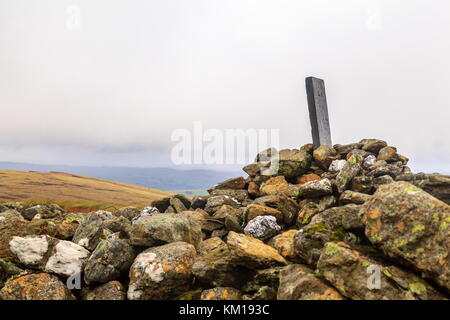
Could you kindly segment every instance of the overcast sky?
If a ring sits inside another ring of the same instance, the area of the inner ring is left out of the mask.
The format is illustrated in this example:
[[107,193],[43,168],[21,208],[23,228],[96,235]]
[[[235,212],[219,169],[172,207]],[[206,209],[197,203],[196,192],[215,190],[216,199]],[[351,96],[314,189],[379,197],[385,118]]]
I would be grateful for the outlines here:
[[333,142],[346,144],[368,137],[383,138],[411,159],[410,166],[417,172],[450,172],[450,2],[446,0],[387,0],[383,1],[367,0],[251,0],[72,0],[0,0],[0,161],[11,161],[81,165],[171,166],[170,151],[174,144],[170,138],[173,130],[181,128],[192,129],[194,120],[201,120],[205,128],[230,129],[237,128],[280,129],[280,147],[295,148],[311,141],[304,78],[311,75],[325,79]]

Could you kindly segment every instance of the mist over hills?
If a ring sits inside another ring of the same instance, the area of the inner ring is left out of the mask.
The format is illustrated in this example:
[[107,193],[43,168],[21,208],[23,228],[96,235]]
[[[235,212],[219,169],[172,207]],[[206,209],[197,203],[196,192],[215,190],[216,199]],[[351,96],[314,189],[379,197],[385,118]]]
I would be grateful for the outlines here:
[[10,170],[47,172],[51,171],[64,172],[89,176],[101,179],[109,180],[131,184],[163,190],[199,189],[204,190],[220,181],[226,180],[226,179],[245,174],[242,172],[220,171],[200,169],[190,170],[180,170],[169,168],[144,168],[122,167],[106,167],[57,165],[48,165],[12,162],[0,162],[0,169]]

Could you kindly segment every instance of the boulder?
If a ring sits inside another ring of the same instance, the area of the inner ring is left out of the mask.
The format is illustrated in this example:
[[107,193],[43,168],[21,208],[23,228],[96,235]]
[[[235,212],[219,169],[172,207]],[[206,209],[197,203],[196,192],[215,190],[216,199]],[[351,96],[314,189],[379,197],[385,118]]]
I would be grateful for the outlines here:
[[195,247],[191,244],[184,242],[173,242],[165,245],[148,249],[139,254],[134,261],[130,269],[129,276],[130,280],[127,294],[128,300],[151,300],[172,299],[189,290],[193,279],[192,268],[196,255]]
[[56,276],[45,273],[40,273],[38,274],[32,274],[10,279],[0,291],[0,300],[76,300],[64,283],[59,280]]
[[279,151],[278,166],[278,174],[289,178],[298,176],[304,174],[311,164],[312,158],[311,154],[306,151],[302,150],[302,151],[294,149],[292,150],[287,149]]
[[331,195],[333,192],[331,181],[329,179],[325,178],[320,180],[315,181],[311,181],[301,185],[299,188],[299,195],[304,198],[316,198],[321,197],[327,195]]
[[246,182],[244,178],[242,177],[236,177],[238,178],[233,178],[229,179],[217,184],[208,190],[208,192],[219,189],[227,189],[240,190],[245,188]]
[[283,256],[286,260],[292,261],[296,261],[296,257],[294,249],[294,237],[298,230],[288,230],[274,237],[267,242],[267,244],[276,249],[282,257]]
[[332,161],[336,159],[337,151],[333,148],[325,145],[321,145],[313,151],[313,155],[314,159],[323,169],[327,170],[329,167]]
[[108,232],[102,224],[104,221],[113,219],[114,217],[110,212],[102,210],[97,211],[92,213],[85,219],[81,221],[73,237],[72,241],[77,244],[82,246],[91,251],[93,251],[103,237],[107,236]]
[[24,219],[18,211],[9,209],[0,213],[0,258],[4,258],[13,257],[9,247],[9,243],[13,236],[24,236],[28,233],[27,229],[28,221]]
[[132,245],[141,246],[153,246],[168,243],[181,241],[190,243],[197,247],[202,238],[201,227],[199,223],[193,219],[189,219],[186,215],[170,213],[165,213],[141,218],[135,221],[132,225],[130,233],[130,240]]
[[22,211],[22,216],[26,219],[31,220],[36,217],[38,218],[45,219],[54,218],[58,216],[61,216],[64,212],[64,210],[57,205],[36,205],[31,207],[30,207]]
[[396,181],[405,181],[411,183],[444,202],[450,205],[450,175],[434,174],[426,174],[420,173],[418,174],[402,174],[396,177]]
[[[344,296],[354,300],[406,300],[429,299],[442,299],[443,297],[428,284],[413,274],[378,262],[362,254],[343,243],[337,243],[331,242],[326,244],[325,248],[317,264],[318,272]],[[376,278],[379,275],[379,282],[378,284]]]
[[296,264],[292,264],[283,268],[280,274],[280,282],[277,295],[277,300],[342,300],[344,299],[339,292],[325,283],[316,276],[311,269],[305,266]]
[[356,162],[352,162],[348,161],[344,166],[342,169],[338,174],[336,178],[337,190],[340,193],[344,192],[347,188],[352,180],[354,178],[359,174],[361,170],[361,166],[360,163]]
[[233,207],[238,208],[240,205],[239,201],[229,196],[225,195],[221,195],[217,196],[211,196],[209,197],[205,206],[205,210],[207,213],[211,215],[217,210],[224,205],[229,205]]
[[116,281],[111,281],[97,287],[83,295],[83,300],[126,300],[126,291],[124,286],[120,282]]
[[347,161],[342,159],[340,160],[333,160],[328,168],[329,172],[333,173],[337,173],[341,171],[344,167],[347,162]]
[[133,248],[129,245],[127,241],[119,239],[106,239],[108,240],[103,240],[99,243],[87,262],[84,271],[84,279],[87,284],[96,283],[106,283],[110,281],[118,279],[123,273],[128,271],[133,261],[135,256]]
[[254,269],[268,268],[274,266],[283,265],[287,263],[285,259],[277,252],[277,250],[265,244],[261,241],[245,234],[240,234],[230,231],[227,238],[227,244],[234,257],[234,262],[239,265],[249,268]]
[[364,139],[359,142],[361,145],[362,143],[362,150],[374,153],[378,153],[381,149],[387,146],[387,145],[386,141],[381,140],[377,139]]
[[371,196],[367,194],[353,191],[349,190],[346,190],[340,195],[339,200],[342,204],[347,204],[351,203],[358,204],[362,204],[371,199]]
[[248,206],[247,206],[244,212],[244,221],[247,222],[257,217],[258,216],[268,216],[266,215],[272,216],[276,218],[277,222],[281,222],[280,223],[284,221],[284,216],[282,212],[274,208],[269,207],[264,205],[252,204]]
[[261,185],[260,190],[263,195],[274,195],[282,192],[287,189],[288,185],[287,181],[285,180],[284,176],[277,176],[271,178],[267,181]]
[[277,223],[275,217],[271,216],[258,216],[251,220],[250,220],[244,229],[244,233],[262,241],[266,240],[272,237],[280,232],[281,228]]
[[119,209],[115,212],[115,216],[119,217],[123,217],[129,220],[130,221],[132,221],[140,216],[141,210],[135,207],[124,207]]
[[450,221],[450,206],[428,194],[419,188],[407,182],[397,182],[386,185],[380,186],[372,198],[363,205],[362,212],[366,235],[371,242],[383,250],[388,256],[405,265],[414,268],[428,278],[432,279],[445,288],[450,289],[450,235],[449,231]]
[[69,241],[61,240],[47,236],[34,236],[18,237],[14,236],[10,242],[10,249],[17,261],[24,265],[44,271],[66,277],[71,276],[82,271],[86,262],[90,255],[90,252],[81,246]]
[[244,267],[238,266],[233,262],[234,258],[226,243],[217,237],[212,237],[202,242],[199,248],[199,254],[196,258],[192,268],[196,281],[197,282],[203,285],[212,286],[239,286],[252,275],[252,272]]

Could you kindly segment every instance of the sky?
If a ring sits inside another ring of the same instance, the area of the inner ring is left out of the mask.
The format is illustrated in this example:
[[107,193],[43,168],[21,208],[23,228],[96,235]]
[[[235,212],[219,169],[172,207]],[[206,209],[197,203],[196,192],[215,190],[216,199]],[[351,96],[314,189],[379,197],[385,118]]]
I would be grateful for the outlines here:
[[[398,152],[410,158],[410,167],[417,172],[450,172],[450,18],[450,2],[446,0],[352,0],[270,0],[71,0],[0,0],[0,161],[101,166],[177,167],[170,155],[176,143],[171,138],[176,130],[185,129],[192,133],[196,120],[205,128],[223,132],[228,129],[279,130],[279,148],[297,148],[311,141],[311,136],[304,80],[309,75],[325,79],[333,143],[347,144],[366,138],[379,138],[398,148]],[[195,167],[229,169],[236,166],[200,163]]]

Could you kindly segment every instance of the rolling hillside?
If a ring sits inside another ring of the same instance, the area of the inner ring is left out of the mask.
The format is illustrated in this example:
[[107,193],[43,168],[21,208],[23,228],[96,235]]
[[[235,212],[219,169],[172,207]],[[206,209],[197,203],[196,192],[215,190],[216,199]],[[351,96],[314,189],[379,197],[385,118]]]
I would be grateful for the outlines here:
[[170,195],[171,193],[154,189],[79,175],[59,172],[36,172],[32,171],[28,172],[11,170],[0,170],[0,202],[11,201],[24,200],[41,202],[46,201],[52,201],[65,207],[78,208],[102,208],[108,206],[125,206],[129,205],[140,206],[149,205],[150,201]]

